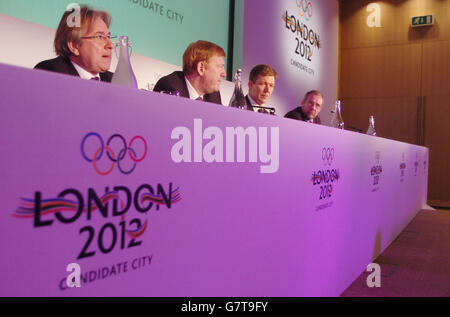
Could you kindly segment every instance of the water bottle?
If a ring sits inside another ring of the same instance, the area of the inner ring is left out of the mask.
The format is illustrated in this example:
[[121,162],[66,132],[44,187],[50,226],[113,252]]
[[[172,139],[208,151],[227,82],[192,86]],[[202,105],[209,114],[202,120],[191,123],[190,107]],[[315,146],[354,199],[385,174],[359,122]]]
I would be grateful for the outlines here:
[[345,124],[341,113],[341,101],[339,100],[338,99],[335,103],[334,107],[331,111],[332,115],[331,124],[331,126],[336,128],[343,129]]
[[233,107],[242,109],[246,109],[246,103],[242,88],[242,71],[241,69],[237,69],[235,76],[235,86],[234,91],[229,103],[229,107]]
[[375,124],[373,115],[372,114],[369,118],[369,126],[366,133],[368,135],[376,136]]
[[111,82],[114,84],[135,88],[138,89],[137,81],[130,62],[130,58],[129,47],[131,47],[128,40],[128,36],[121,36],[119,42],[120,52],[117,66]]

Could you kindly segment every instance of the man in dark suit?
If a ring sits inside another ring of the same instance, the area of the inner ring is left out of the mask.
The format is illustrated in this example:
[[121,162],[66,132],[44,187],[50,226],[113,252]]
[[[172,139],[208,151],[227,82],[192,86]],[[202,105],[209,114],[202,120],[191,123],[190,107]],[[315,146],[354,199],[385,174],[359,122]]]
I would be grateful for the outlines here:
[[176,71],[160,79],[156,84],[153,91],[158,92],[164,92],[173,93],[178,92],[180,96],[197,100],[201,100],[218,104],[222,104],[221,100],[220,89],[221,80],[226,76],[224,59],[225,53],[221,47],[213,43],[205,41],[198,41],[189,45],[183,55],[183,71]]
[[34,68],[56,72],[80,77],[84,79],[91,79],[110,82],[113,74],[107,70],[110,68],[113,46],[109,29],[111,22],[111,17],[109,13],[104,11],[96,11],[87,6],[81,6],[79,12],[79,26],[76,25],[75,21],[70,21],[73,14],[70,10],[65,12],[62,17],[55,35],[54,46],[55,51],[58,57],[38,63]]
[[323,95],[317,90],[313,90],[306,93],[301,104],[301,106],[294,109],[286,114],[285,117],[288,118],[319,124],[321,124],[320,118],[318,115],[322,109],[323,101]]
[[245,98],[246,99],[247,109],[257,112],[262,112],[269,113],[269,109],[259,108],[257,107],[266,107],[265,105],[268,100],[272,94],[275,86],[275,82],[277,77],[277,73],[270,65],[261,64],[254,67],[253,68],[250,73],[248,85],[249,89],[248,94]]

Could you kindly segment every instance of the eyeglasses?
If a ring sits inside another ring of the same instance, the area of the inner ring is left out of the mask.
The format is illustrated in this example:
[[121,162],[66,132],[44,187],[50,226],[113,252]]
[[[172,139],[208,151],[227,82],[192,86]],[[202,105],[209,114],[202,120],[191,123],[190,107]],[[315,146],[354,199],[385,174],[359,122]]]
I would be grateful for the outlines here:
[[96,39],[105,43],[106,43],[109,41],[114,42],[117,38],[117,36],[113,35],[109,35],[99,34],[97,35],[81,37],[81,39]]

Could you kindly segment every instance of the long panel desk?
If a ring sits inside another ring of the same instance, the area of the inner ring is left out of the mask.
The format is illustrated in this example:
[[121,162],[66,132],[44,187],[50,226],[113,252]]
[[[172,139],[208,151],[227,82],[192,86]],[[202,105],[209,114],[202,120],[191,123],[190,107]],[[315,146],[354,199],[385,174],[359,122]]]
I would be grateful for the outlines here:
[[426,203],[428,168],[428,148],[273,116],[160,94],[74,78],[47,72],[0,65],[1,114],[0,121],[2,154],[0,171],[1,201],[0,238],[2,259],[0,263],[0,296],[187,296],[191,297],[339,296],[396,237]]

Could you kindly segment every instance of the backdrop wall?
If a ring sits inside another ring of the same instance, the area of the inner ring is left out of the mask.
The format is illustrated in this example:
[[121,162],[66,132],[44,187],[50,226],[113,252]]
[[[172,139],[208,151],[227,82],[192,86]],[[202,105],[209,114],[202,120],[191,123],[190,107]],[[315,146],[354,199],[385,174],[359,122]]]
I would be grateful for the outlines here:
[[329,123],[331,106],[337,98],[338,68],[339,9],[337,0],[282,0],[278,1],[266,0],[245,0],[243,66],[245,77],[245,87],[248,80],[248,74],[255,65],[263,63],[273,66],[278,74],[275,90],[267,105],[276,107],[278,115],[282,116],[290,110],[300,105],[301,100],[306,92],[312,89],[319,89],[324,95],[324,107],[320,116],[324,125]]
[[[146,0],[86,0],[79,2],[110,12],[113,18],[111,33],[118,35],[128,35],[133,45],[134,52],[146,56],[169,63],[181,66],[181,56],[185,49],[190,43],[200,39],[211,41],[221,46],[227,51],[228,46],[229,10],[229,1],[217,0],[160,0],[156,1]],[[56,29],[62,14],[66,9],[68,5],[77,1],[63,0],[1,0],[0,5],[0,12],[21,19]]]

